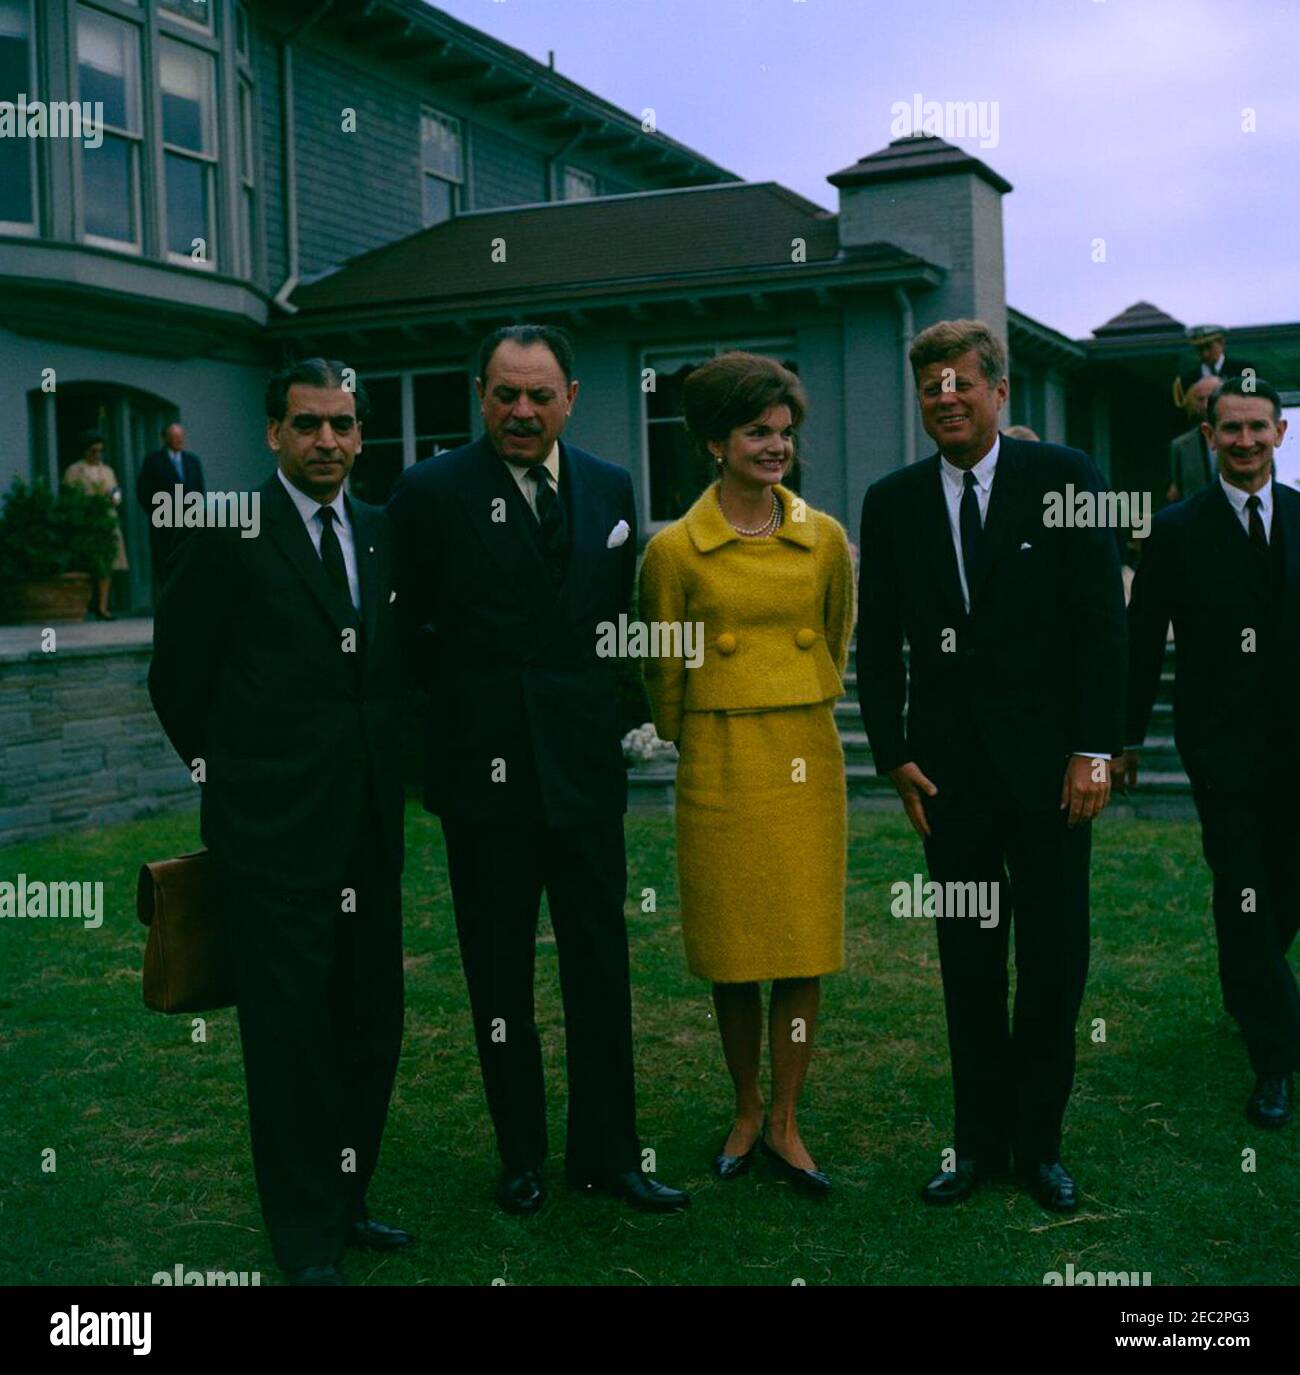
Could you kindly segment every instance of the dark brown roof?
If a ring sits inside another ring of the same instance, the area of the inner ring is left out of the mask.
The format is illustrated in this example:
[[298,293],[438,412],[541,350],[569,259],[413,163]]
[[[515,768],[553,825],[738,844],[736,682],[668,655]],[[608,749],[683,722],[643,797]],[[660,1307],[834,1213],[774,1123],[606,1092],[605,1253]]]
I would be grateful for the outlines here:
[[[668,285],[761,269],[799,271],[791,263],[792,239],[805,239],[808,264],[851,261],[840,256],[835,215],[775,183],[730,183],[711,187],[653,192],[468,213],[357,257],[329,275],[299,287],[291,299],[300,310],[317,312],[402,305],[450,306],[465,299],[497,296],[516,300],[529,291],[576,297]],[[921,261],[885,244],[854,254],[851,262],[867,268],[887,259],[902,265]],[[492,261],[494,240],[504,240],[506,262]]]
[[911,135],[891,142],[887,147],[862,158],[855,164],[829,176],[828,181],[838,188],[852,187],[866,184],[961,173],[977,175],[1000,192],[1009,193],[1013,186],[981,160],[940,138],[930,135]]
[[1156,334],[1165,333],[1185,338],[1185,330],[1182,323],[1149,302],[1139,301],[1094,330],[1093,335],[1098,338],[1110,338],[1141,334]]

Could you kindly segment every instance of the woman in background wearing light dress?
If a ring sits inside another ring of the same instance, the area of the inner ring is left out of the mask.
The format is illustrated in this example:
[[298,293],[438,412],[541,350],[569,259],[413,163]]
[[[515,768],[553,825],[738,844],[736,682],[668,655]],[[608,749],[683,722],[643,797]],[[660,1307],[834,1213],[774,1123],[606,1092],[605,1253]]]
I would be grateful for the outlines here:
[[108,608],[112,572],[123,571],[129,567],[117,510],[121,502],[121,491],[115,471],[104,460],[105,445],[102,435],[94,431],[84,433],[81,440],[82,458],[68,467],[63,475],[62,481],[87,493],[108,496],[112,502],[116,544],[115,556],[110,571],[97,579],[95,604],[89,611],[100,620],[115,620]]

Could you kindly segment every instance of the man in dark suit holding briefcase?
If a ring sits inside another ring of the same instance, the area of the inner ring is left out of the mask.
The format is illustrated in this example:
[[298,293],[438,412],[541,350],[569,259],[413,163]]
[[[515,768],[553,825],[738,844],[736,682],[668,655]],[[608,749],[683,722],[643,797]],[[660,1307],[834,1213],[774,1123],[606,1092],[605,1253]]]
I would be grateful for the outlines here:
[[263,1214],[277,1260],[294,1284],[343,1284],[338,1264],[344,1244],[390,1249],[409,1244],[410,1234],[368,1218],[365,1195],[377,1159],[400,1048],[403,1016],[400,884],[403,850],[399,672],[389,525],[384,513],[344,496],[343,486],[360,447],[366,397],[342,363],[312,358],[272,377],[267,390],[267,439],[279,469],[257,492],[261,525],[253,539],[238,529],[201,529],[177,554],[157,615],[149,692],[169,739],[202,784],[201,836],[219,865],[224,928],[237,984],[255,1171]]
[[533,1002],[534,951],[541,893],[546,890],[557,949],[565,1016],[569,1101],[566,1173],[571,1186],[615,1195],[638,1208],[662,1212],[687,1206],[690,1197],[645,1172],[636,1130],[623,823],[627,792],[615,661],[598,657],[598,625],[626,615],[635,573],[637,517],[627,472],[559,439],[578,391],[568,337],[549,327],[519,324],[491,334],[481,348],[478,388],[486,432],[480,440],[417,464],[403,475],[389,504],[399,552],[399,601],[408,643],[425,642],[421,678],[429,697],[425,807],[441,817],[460,944],[483,1079],[503,1168],[496,1195],[506,1212],[534,1213],[545,1201],[546,1111],[541,1053]]
[[[999,436],[997,420],[1008,393],[1005,349],[981,321],[944,321],[918,334],[909,351],[925,428],[939,452],[882,478],[866,493],[862,513],[857,671],[859,700],[877,771],[889,775],[924,846],[932,882],[982,887],[998,920],[971,920],[969,909],[939,912],[936,923],[951,1055],[956,1120],[953,1156],[921,1191],[927,1205],[954,1204],[1014,1162],[1026,1190],[1047,1210],[1071,1213],[1078,1205],[1076,1185],[1060,1159],[1061,1127],[1074,1076],[1075,1030],[1088,968],[1090,823],[1110,799],[1109,761],[1123,751],[1124,603],[1115,537],[1099,520],[1057,519],[1061,509],[1087,511],[1101,484],[1095,467],[1082,451]],[[1008,1027],[1008,935],[1014,916],[1017,978],[1014,1013]]]

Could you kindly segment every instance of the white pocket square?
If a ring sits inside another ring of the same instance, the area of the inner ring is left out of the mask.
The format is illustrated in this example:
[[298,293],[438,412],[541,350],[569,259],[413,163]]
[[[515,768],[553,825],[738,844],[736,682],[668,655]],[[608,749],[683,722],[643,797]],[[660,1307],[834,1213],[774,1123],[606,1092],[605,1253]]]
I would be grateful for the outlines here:
[[616,548],[622,546],[630,536],[630,528],[626,520],[620,519],[608,535],[606,542],[606,548]]
[[391,605],[396,599],[396,590],[390,592],[390,598],[389,600]]
[[1023,542],[1020,546],[1020,552],[1031,549],[1032,545],[1028,542]]

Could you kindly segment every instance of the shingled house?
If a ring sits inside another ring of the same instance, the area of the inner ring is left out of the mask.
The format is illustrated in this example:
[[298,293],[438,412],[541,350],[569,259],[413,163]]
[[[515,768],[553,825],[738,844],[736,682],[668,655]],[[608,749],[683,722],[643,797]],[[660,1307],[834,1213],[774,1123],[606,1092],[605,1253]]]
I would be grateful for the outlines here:
[[[798,474],[805,496],[852,526],[867,482],[927,451],[906,366],[907,339],[938,317],[979,314],[1007,333],[1013,367],[1009,420],[1090,449],[1115,482],[1163,492],[1165,447],[1183,420],[1167,403],[1169,376],[1188,361],[1179,323],[1141,304],[1079,342],[1005,305],[1001,200],[1012,188],[991,166],[936,137],[905,138],[829,175],[835,213],[771,182],[750,183],[558,72],[417,0],[248,0],[0,0],[0,100],[102,100],[107,124],[99,149],[66,139],[0,140],[0,400],[11,419],[10,442],[0,452],[0,487],[17,475],[55,480],[76,455],[76,434],[93,424],[106,433],[109,460],[128,485],[164,423],[180,415],[214,488],[252,487],[269,471],[260,401],[266,369],[307,350],[341,356],[363,371],[375,404],[353,490],[381,501],[401,468],[475,434],[474,353],[480,334],[500,322],[533,317],[561,323],[576,337],[582,389],[570,435],[632,471],[647,531],[682,511],[699,481],[678,416],[679,382],[691,367],[727,346],[770,351],[800,371],[812,399]],[[1300,325],[1232,330],[1237,344],[1283,387],[1300,389]],[[148,610],[150,583],[145,515],[129,500],[122,509],[131,567],[117,604]]]

